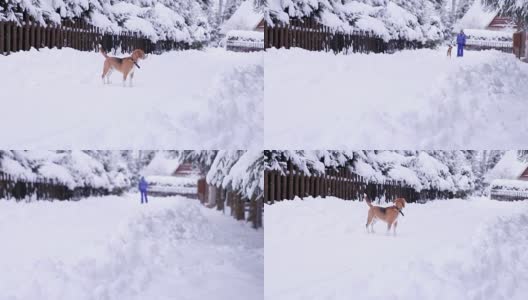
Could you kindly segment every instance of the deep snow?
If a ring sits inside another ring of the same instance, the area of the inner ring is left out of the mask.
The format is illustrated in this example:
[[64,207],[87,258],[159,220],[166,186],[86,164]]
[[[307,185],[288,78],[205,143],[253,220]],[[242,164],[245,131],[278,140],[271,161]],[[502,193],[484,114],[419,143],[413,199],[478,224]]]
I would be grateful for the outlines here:
[[446,49],[442,48],[438,50],[426,50],[404,51],[393,54],[373,54],[335,55],[331,53],[310,52],[301,49],[283,50],[269,49],[265,55],[265,148],[274,149],[435,149],[516,149],[526,146],[524,133],[528,131],[526,100],[528,93],[528,64],[521,63],[511,55],[496,51],[466,52],[464,58],[446,58]]
[[2,93],[0,100],[3,114],[0,120],[0,148],[21,149],[70,149],[171,149],[210,149],[227,148],[244,149],[261,147],[263,140],[263,53],[236,53],[218,49],[207,49],[203,51],[170,52],[160,55],[149,55],[146,60],[138,62],[141,68],[135,70],[134,87],[123,87],[119,72],[112,73],[112,85],[103,85],[101,78],[103,58],[99,53],[79,52],[68,48],[60,50],[42,49],[39,53],[35,50],[0,57],[0,78]]
[[461,199],[429,202],[425,204],[408,204],[404,211],[405,217],[400,216],[397,235],[386,235],[386,226],[379,221],[374,227],[376,234],[367,234],[365,228],[367,205],[363,202],[342,200],[330,197],[325,199],[321,198],[280,202],[266,207],[265,221],[267,225],[265,233],[265,299],[274,300],[289,299],[399,299],[414,300],[442,299],[463,300],[492,299],[525,299],[528,288],[528,201],[514,202],[499,202],[485,198]]
[[16,203],[12,201],[0,201],[0,239],[2,243],[0,259],[0,300],[119,299],[263,299],[263,230],[255,231],[249,225],[236,221],[220,212],[203,207],[198,201],[179,197],[161,198],[149,197],[149,205],[140,205],[138,194],[129,194],[122,197],[91,198],[77,202],[46,202]]

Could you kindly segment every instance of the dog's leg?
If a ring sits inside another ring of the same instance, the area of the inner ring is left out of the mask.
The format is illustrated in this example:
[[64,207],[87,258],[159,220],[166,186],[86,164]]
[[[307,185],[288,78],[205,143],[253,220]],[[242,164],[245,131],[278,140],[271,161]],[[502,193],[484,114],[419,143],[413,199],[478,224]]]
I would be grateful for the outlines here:
[[126,87],[126,82],[128,74],[129,73],[125,72],[123,74],[123,87]]
[[133,81],[134,73],[133,70],[130,74],[130,82],[129,83],[131,88],[133,85]]
[[106,83],[109,84],[111,83],[110,79],[111,75],[113,72],[113,68],[109,68],[109,69],[106,76]]
[[394,223],[393,233],[395,237],[396,235],[396,228],[398,223],[396,220]]
[[389,235],[390,233],[390,231],[392,223],[388,222],[387,225],[387,233],[385,234]]

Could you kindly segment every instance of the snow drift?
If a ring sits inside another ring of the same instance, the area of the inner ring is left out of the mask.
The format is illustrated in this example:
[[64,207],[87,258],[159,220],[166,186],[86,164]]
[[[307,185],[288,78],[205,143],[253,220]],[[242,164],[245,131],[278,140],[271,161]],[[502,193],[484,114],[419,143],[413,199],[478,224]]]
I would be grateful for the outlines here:
[[362,54],[346,55],[312,52],[299,49],[287,50],[272,50],[266,51],[265,96],[265,148],[322,149],[366,148],[371,149],[492,149],[499,145],[503,149],[523,148],[524,132],[528,131],[528,124],[525,120],[526,105],[524,101],[528,92],[528,65],[519,61],[512,55],[495,51],[467,52],[463,59],[446,59],[445,49],[404,51],[392,55],[382,54],[366,55]]
[[397,237],[385,235],[386,227],[379,222],[374,226],[376,234],[367,234],[365,228],[367,208],[366,203],[329,198],[286,201],[266,207],[265,221],[267,225],[265,237],[265,299],[271,299],[363,299],[452,299],[456,300],[499,299],[524,299],[528,283],[528,202],[501,202],[484,199],[432,201],[425,204],[408,204],[404,211],[406,217],[399,218]]
[[263,299],[263,232],[254,230],[214,211],[203,207],[196,201],[180,197],[168,198],[151,198],[148,205],[140,205],[137,193],[122,197],[93,198],[78,202],[38,202],[27,204],[0,201],[0,239],[10,243],[3,243],[0,265],[2,272],[0,276],[1,300],[40,299],[44,300],[79,299],[202,299],[206,298],[225,299]]

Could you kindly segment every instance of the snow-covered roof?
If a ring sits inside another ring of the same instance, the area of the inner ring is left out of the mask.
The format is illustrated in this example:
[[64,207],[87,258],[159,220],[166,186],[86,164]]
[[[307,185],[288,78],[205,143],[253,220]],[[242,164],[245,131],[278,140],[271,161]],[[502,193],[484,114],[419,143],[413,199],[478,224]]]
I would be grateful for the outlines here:
[[454,27],[454,31],[457,32],[463,29],[471,28],[474,29],[484,29],[488,27],[488,26],[497,15],[498,14],[497,10],[491,10],[483,5],[481,0],[476,0],[463,17],[456,23]]
[[518,158],[517,151],[515,150],[510,150],[504,154],[504,155],[495,166],[495,167],[486,174],[486,181],[491,182],[497,179],[518,179],[521,175],[528,167],[528,163],[520,161]]
[[263,13],[256,10],[251,0],[245,0],[240,6],[231,17],[230,19],[225,22],[221,25],[221,33],[225,34],[231,30],[254,30],[263,19]]

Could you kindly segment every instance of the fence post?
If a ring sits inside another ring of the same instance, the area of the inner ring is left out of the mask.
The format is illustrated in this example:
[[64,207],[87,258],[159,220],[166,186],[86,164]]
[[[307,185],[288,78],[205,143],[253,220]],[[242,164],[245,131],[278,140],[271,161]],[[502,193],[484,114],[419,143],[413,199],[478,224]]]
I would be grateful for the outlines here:
[[30,24],[28,20],[26,20],[24,24],[24,50],[26,51],[30,50],[30,46],[29,42],[30,38]]
[[282,181],[281,180],[281,176],[280,171],[276,171],[276,178],[275,176],[276,182],[276,191],[275,196],[277,201],[283,200],[281,198],[282,193],[281,190],[281,185]]
[[293,200],[294,198],[294,178],[293,169],[293,165],[290,160],[288,163],[289,170],[288,175],[289,186],[288,184],[288,199]]
[[287,193],[288,185],[288,177],[284,174],[285,175],[281,175],[280,177],[282,181],[282,193],[281,200],[285,200],[288,199]]
[[269,201],[273,204],[275,200],[275,194],[274,196],[275,190],[275,171],[270,171],[269,174],[269,182],[270,188],[269,190],[270,192],[268,200]]
[[5,51],[5,37],[6,39],[5,32],[5,22],[1,21],[0,22],[0,55],[4,55]]

